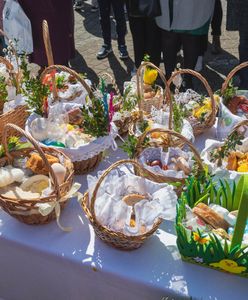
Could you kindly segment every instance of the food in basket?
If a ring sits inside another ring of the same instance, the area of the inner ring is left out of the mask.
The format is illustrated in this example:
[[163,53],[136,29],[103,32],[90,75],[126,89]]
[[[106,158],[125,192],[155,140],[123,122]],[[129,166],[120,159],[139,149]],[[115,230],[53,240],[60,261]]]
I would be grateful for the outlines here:
[[[26,163],[26,167],[31,170],[36,174],[41,174],[46,175],[50,172],[49,171],[42,158],[39,154],[35,153],[31,153],[31,154]],[[59,159],[56,157],[51,155],[45,154],[49,164],[51,165],[59,162]]]
[[[132,174],[129,169],[122,167],[119,171],[115,170],[110,173],[111,176],[107,176],[104,183],[98,191],[95,201],[95,214],[98,221],[102,225],[115,232],[120,232],[128,236],[135,236],[143,234],[151,230],[159,218],[173,219],[175,213],[175,205],[177,198],[172,186],[165,183],[161,184],[150,181]],[[97,177],[87,176],[88,183],[90,195],[91,195],[97,181]]]
[[186,152],[178,148],[169,147],[167,152],[164,152],[162,147],[157,148],[153,147],[149,147],[144,149],[139,156],[139,161],[144,167],[153,172],[159,174],[170,177],[183,178],[187,177],[193,169],[194,162],[193,158],[193,154],[189,152]]
[[21,182],[24,176],[24,172],[20,169],[18,168],[14,168],[10,166],[6,167],[4,167],[0,168],[0,187],[4,187],[11,184],[15,182]]
[[226,176],[229,178],[231,175],[232,179],[239,176],[239,173],[244,173],[248,172],[248,139],[245,137],[244,132],[233,131],[223,142],[212,140],[207,140],[205,149],[202,151],[201,155],[203,159],[208,166],[212,174],[222,174],[221,177],[226,175],[221,171],[227,170]]
[[233,80],[229,80],[227,87],[222,91],[222,96],[223,102],[231,112],[233,114],[237,115],[241,117],[245,115],[246,116],[248,116],[248,106],[247,91],[244,91],[238,90],[238,87],[234,87]]
[[44,175],[34,175],[23,181],[24,182],[20,185],[20,189],[21,189],[24,191],[29,191],[33,193],[37,193],[41,194],[43,190],[49,187],[50,183],[49,177]]
[[[72,101],[79,97],[82,98],[83,103],[87,94],[82,84],[72,75],[67,72],[63,71],[59,72],[54,69],[51,73],[46,74],[43,78],[42,83],[48,86],[49,86],[51,92],[53,89],[53,76],[55,79],[55,86],[57,91],[58,97],[61,100],[68,101]],[[90,84],[90,81],[87,81],[88,84]],[[55,99],[51,99],[52,102]]]
[[193,213],[194,213],[199,217],[205,221],[205,223],[209,224],[211,226],[216,229],[221,228],[227,230],[229,226],[229,225],[222,216],[215,212],[214,209],[212,209],[205,204],[204,203],[200,203],[193,208]]
[[[248,271],[248,254],[246,250],[248,243],[248,233],[247,188],[248,177],[245,175],[240,178],[237,184],[233,182],[230,184],[221,180],[215,181],[210,177],[206,177],[204,181],[201,182],[197,179],[193,177],[188,180],[186,188],[182,193],[178,201],[177,210],[176,228],[177,232],[177,245],[181,255],[184,260],[213,268],[247,277]],[[202,222],[195,222],[196,217],[202,219]],[[239,210],[237,215],[237,208]]]
[[[175,93],[174,98],[180,109],[184,117],[185,118],[189,120],[192,126],[196,125],[198,123],[204,123],[206,119],[211,115],[212,109],[211,99],[208,97],[203,96],[191,89],[189,89],[185,91],[187,92]],[[218,104],[220,100],[220,98],[218,95],[214,95],[215,102]]]

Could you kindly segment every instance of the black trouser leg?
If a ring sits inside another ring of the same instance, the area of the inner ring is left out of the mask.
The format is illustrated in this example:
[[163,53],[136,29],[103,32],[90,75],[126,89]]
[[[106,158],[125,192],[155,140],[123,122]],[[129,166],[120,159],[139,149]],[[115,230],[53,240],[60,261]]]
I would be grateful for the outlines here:
[[135,65],[137,69],[140,66],[145,54],[149,54],[151,62],[158,66],[160,65],[161,53],[161,42],[160,29],[156,24],[155,20],[149,18],[137,17],[129,17],[129,24],[133,39],[134,50],[135,60]]
[[124,6],[124,0],[113,0],[111,1],[113,9],[116,22],[116,30],[118,38],[118,46],[125,45],[125,36],[127,31],[125,15]]
[[215,0],[215,5],[214,12],[211,24],[212,32],[211,34],[216,36],[220,36],[221,34],[221,27],[223,15],[222,4],[221,5],[221,0]]
[[[184,56],[184,68],[189,69],[194,69],[199,55],[199,36],[187,34],[182,34],[182,41]],[[192,76],[190,75],[185,75],[185,80],[186,86],[187,88],[191,88],[193,87],[192,80]]]
[[207,34],[205,35],[200,35],[198,36],[199,42],[198,41],[199,45],[199,56],[204,56],[204,54],[207,50],[208,44],[208,36]]
[[169,79],[176,66],[177,56],[177,51],[180,46],[181,42],[181,37],[179,33],[172,32],[164,30],[161,30],[161,39],[164,62],[166,74],[166,78]]
[[151,62],[155,64],[155,65],[159,67],[161,58],[161,30],[157,25],[154,19],[151,19],[147,18],[146,21],[146,28],[145,39],[146,43],[145,46],[145,50],[150,56]]
[[111,0],[98,0],[100,21],[104,43],[105,44],[110,46],[111,44],[111,27],[110,16]]
[[[240,38],[239,51],[240,63],[242,63],[246,61],[248,61],[248,30],[246,29],[244,30],[240,30],[239,32]],[[240,89],[248,89],[248,68],[244,68],[239,72],[240,80]]]
[[132,34],[133,43],[134,51],[135,65],[137,69],[140,65],[143,59],[145,52],[145,38],[146,40],[145,31],[145,25],[144,27],[145,22],[145,18],[143,18],[129,17],[129,20],[130,30]]

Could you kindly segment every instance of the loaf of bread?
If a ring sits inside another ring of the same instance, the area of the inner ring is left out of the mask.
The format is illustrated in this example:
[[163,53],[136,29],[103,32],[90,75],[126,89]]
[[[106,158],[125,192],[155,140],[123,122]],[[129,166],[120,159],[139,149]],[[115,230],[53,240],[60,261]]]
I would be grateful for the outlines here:
[[199,203],[198,205],[193,208],[193,212],[204,221],[215,229],[222,228],[225,230],[227,230],[229,226],[228,222],[221,216],[212,209],[205,204],[203,203]]

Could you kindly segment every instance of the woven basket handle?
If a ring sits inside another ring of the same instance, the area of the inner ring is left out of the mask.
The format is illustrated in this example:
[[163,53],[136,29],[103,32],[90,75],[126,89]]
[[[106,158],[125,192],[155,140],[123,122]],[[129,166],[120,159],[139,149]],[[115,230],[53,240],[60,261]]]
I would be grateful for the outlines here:
[[97,193],[101,184],[107,175],[114,169],[123,164],[131,164],[139,170],[140,170],[141,174],[145,172],[145,170],[140,164],[133,160],[126,159],[115,162],[114,164],[113,164],[106,170],[104,172],[100,177],[97,182],[92,195],[91,199],[90,208],[93,220],[98,224],[99,224],[96,218],[95,211],[95,204]]
[[248,67],[248,61],[244,62],[235,67],[227,76],[222,86],[221,91],[221,95],[223,95],[225,91],[228,87],[228,85],[230,81],[237,72],[244,68]]
[[[140,66],[137,71],[136,75],[137,85],[137,93],[139,101],[138,102],[139,109],[141,112],[141,116],[143,119],[143,114],[141,110],[140,102],[142,101],[144,96],[143,83],[142,74],[143,76],[143,71],[146,67],[150,67],[158,71],[158,73],[161,79],[165,85],[165,92],[167,89],[168,91],[168,86],[167,81],[164,74],[161,69],[157,67],[157,66],[150,62],[142,62]],[[165,102],[166,94],[164,91],[163,96]]]
[[[93,96],[92,90],[82,77],[75,71],[65,66],[61,65],[53,65],[48,67],[42,72],[41,77],[41,81],[43,81],[44,77],[52,71],[55,70],[57,71],[58,70],[64,71],[75,77],[83,86],[88,93],[90,98]],[[54,99],[57,99],[55,92],[56,91],[56,87],[57,86],[53,87],[53,93]]]
[[121,99],[121,96],[122,98],[121,93],[117,85],[115,80],[109,73],[105,72],[100,72],[99,75],[99,77],[103,79],[107,79],[110,80],[111,83],[116,93],[116,96],[120,97]]
[[39,154],[43,160],[52,178],[54,186],[54,190],[58,199],[62,198],[61,197],[59,186],[56,175],[55,174],[44,153],[42,149],[31,135],[27,133],[19,127],[13,124],[9,123],[4,126],[3,135],[3,140],[2,138],[5,153],[7,157],[10,164],[12,163],[13,159],[8,149],[8,144],[7,140],[8,132],[9,129],[12,129],[16,131],[26,138],[26,139],[30,141]]
[[[211,101],[211,105],[212,109],[209,119],[209,123],[213,124],[215,123],[216,111],[216,103],[215,101],[213,92],[207,80],[199,73],[193,70],[189,69],[181,69],[174,72],[168,81],[168,86],[170,87],[173,82],[173,79],[177,76],[183,74],[188,74],[193,76],[199,79],[203,84],[207,91]],[[168,92],[166,96],[171,98],[170,92],[169,94]],[[169,99],[168,98],[168,102],[173,100]]]
[[229,137],[236,131],[241,127],[244,126],[248,126],[248,119],[246,119],[239,122],[239,123],[235,125],[231,131],[228,136]]
[[50,34],[49,29],[48,22],[45,20],[44,19],[42,23],[43,39],[45,47],[46,53],[48,64],[49,66],[54,65],[54,61],[52,49],[51,44]]
[[4,57],[0,56],[0,63],[4,64],[8,70],[13,71],[13,69],[14,69],[12,64],[6,59]]
[[[193,153],[196,160],[201,170],[203,170],[204,169],[201,158],[198,152],[192,143],[186,138],[180,134],[174,131],[170,130],[163,129],[159,128],[154,128],[144,133],[139,137],[138,142],[136,147],[136,151],[141,147],[146,137],[151,134],[155,132],[157,132],[165,134],[176,137],[181,140],[182,140],[184,144],[187,144]],[[171,139],[168,140],[171,141]]]

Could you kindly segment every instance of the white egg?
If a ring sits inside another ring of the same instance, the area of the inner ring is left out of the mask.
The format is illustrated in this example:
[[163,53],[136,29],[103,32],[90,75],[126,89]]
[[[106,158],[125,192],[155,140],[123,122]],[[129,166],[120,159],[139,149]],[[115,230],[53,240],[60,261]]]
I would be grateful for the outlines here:
[[54,172],[57,179],[59,185],[60,185],[64,182],[66,173],[66,168],[62,165],[59,163],[53,163],[55,164],[51,164],[53,165],[51,166]]

